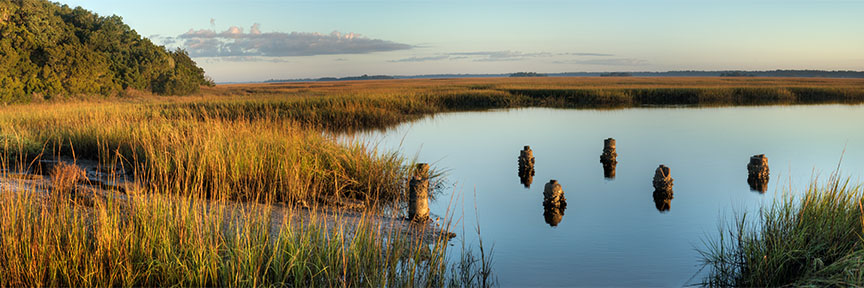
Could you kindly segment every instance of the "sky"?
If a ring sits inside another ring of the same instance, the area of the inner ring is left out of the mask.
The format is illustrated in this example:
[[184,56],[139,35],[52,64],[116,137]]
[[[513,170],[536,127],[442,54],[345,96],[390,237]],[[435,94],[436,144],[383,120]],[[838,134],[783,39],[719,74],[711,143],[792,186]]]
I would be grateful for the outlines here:
[[167,47],[186,49],[197,63],[217,82],[236,82],[363,75],[482,74],[528,71],[541,73],[694,70],[759,70],[792,69],[864,70],[864,0],[749,0],[702,1],[698,0],[536,0],[532,1],[442,0],[373,0],[314,1],[264,0],[239,1],[217,0],[59,0],[63,4],[82,7],[102,15],[118,15],[141,35]]

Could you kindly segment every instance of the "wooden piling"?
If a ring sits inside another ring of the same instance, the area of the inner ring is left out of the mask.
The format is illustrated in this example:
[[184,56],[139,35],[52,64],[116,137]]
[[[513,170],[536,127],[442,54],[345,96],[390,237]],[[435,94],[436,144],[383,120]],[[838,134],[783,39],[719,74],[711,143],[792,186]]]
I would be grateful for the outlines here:
[[763,154],[760,154],[751,156],[748,164],[747,165],[748,175],[748,179],[747,181],[751,189],[755,191],[763,192],[767,191],[767,185],[770,179],[770,170],[769,170],[767,157]]
[[665,198],[671,198],[673,194],[673,185],[674,179],[670,176],[671,172],[670,168],[664,165],[659,165],[659,167],[655,170],[655,174],[653,180],[653,185],[655,189],[654,193],[656,199],[659,196],[665,196]]
[[610,179],[615,179],[615,172],[617,163],[616,140],[612,138],[608,138],[604,140],[604,148],[600,158],[600,162],[602,163],[604,171],[604,177]]
[[534,166],[535,160],[533,154],[533,152],[530,147],[526,145],[520,152],[518,159],[518,173],[521,183],[527,188],[529,188],[533,180],[533,177],[535,173]]
[[566,200],[562,186],[558,182],[558,181],[553,179],[546,183],[544,189],[543,196],[544,194],[544,207],[561,207],[566,206]]
[[413,176],[409,183],[409,193],[408,218],[413,221],[422,222],[428,220],[429,216],[428,194],[429,180],[429,165],[426,163],[418,163],[414,171]]

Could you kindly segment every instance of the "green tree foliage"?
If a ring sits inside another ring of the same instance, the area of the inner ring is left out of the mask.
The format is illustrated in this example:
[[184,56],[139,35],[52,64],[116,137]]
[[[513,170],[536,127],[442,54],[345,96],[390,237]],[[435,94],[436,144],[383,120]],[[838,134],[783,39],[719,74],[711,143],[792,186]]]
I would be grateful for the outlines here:
[[25,102],[35,98],[67,97],[81,95],[112,95],[129,88],[169,95],[186,95],[197,92],[200,85],[212,85],[212,81],[205,77],[203,69],[199,68],[184,50],[169,51],[140,36],[117,16],[103,17],[79,7],[73,8],[44,0],[0,0],[0,103]]
[[186,95],[194,93],[198,91],[200,85],[213,85],[212,81],[204,76],[204,70],[196,65],[196,64],[188,55],[186,51],[179,49],[169,53],[172,58],[173,70],[162,74],[153,81],[152,90],[157,93],[172,95]]

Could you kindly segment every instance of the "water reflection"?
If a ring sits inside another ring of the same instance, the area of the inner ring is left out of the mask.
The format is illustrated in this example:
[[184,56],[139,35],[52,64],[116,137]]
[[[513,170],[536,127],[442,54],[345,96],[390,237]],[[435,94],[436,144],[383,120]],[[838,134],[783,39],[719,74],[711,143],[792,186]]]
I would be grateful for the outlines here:
[[750,156],[750,160],[747,166],[748,172],[748,177],[747,181],[752,191],[753,190],[762,193],[766,192],[770,176],[767,157],[763,154]]
[[604,140],[604,148],[600,158],[600,162],[602,163],[604,172],[604,177],[608,179],[615,179],[615,172],[617,164],[616,140],[612,138],[608,138]]
[[544,212],[543,214],[545,222],[551,226],[551,227],[555,227],[562,221],[566,207],[565,205],[561,207],[544,207]]
[[533,154],[533,152],[527,144],[520,152],[518,159],[518,174],[520,179],[520,183],[524,185],[525,188],[529,188],[533,181],[533,177],[535,173],[534,166],[535,160]]
[[763,194],[767,191],[768,183],[768,178],[762,179],[751,176],[748,176],[748,180],[747,181],[752,192],[753,191],[758,192]]
[[[502,286],[593,286],[654,287],[683,286],[698,272],[699,253],[689,247],[703,239],[720,224],[730,221],[733,214],[724,211],[755,211],[770,199],[781,196],[774,188],[780,178],[773,177],[766,195],[748,191],[746,165],[753,154],[771,155],[772,177],[777,175],[779,162],[788,167],[789,190],[797,193],[806,189],[813,172],[833,172],[846,139],[849,147],[864,147],[864,133],[853,133],[864,120],[864,106],[776,106],[709,109],[672,108],[631,109],[615,111],[565,110],[535,108],[488,112],[473,112],[445,114],[404,125],[386,134],[376,133],[365,137],[371,140],[383,139],[378,149],[403,151],[407,154],[418,153],[420,159],[441,159],[435,166],[450,169],[448,180],[459,184],[459,189],[444,189],[443,193],[465,196],[464,208],[450,211],[468,227],[482,224],[483,240],[496,243],[495,268]],[[513,157],[524,144],[541,150],[540,168],[535,165],[537,184],[526,191],[513,175]],[[604,139],[611,137],[624,141],[624,164],[614,180],[604,179],[597,166]],[[565,224],[561,212],[541,206],[543,187],[551,179],[558,179],[569,197],[587,205],[567,206]],[[664,197],[653,198],[650,171],[661,163],[676,167],[674,200]],[[849,149],[843,157],[844,173],[864,176],[864,149]],[[432,213],[445,213],[452,204],[450,194],[442,194],[438,201],[429,202]],[[600,125],[581,125],[577,131],[558,133],[570,123],[604,123]],[[466,234],[465,240],[476,247],[476,238]],[[676,213],[671,213],[671,200],[676,202]],[[474,190],[478,198],[469,197]]]
[[616,172],[616,168],[617,162],[609,163],[605,163],[604,161],[603,165],[604,177],[610,180],[615,178]]
[[661,212],[666,212],[670,210],[671,208],[671,201],[674,197],[671,194],[659,193],[656,190],[653,195],[653,197],[656,209]]

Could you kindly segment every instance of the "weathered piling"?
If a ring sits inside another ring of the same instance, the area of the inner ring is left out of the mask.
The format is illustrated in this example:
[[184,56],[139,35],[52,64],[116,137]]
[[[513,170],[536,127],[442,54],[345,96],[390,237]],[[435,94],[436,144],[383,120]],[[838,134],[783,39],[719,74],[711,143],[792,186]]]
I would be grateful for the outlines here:
[[527,144],[520,152],[518,159],[518,174],[520,178],[520,182],[527,188],[529,188],[533,181],[533,177],[535,173],[534,166],[535,160],[533,154],[533,152]]
[[655,192],[659,191],[671,195],[673,186],[674,178],[673,180],[670,174],[670,168],[664,165],[659,165],[659,167],[655,170],[655,174],[653,180],[653,185],[655,189]]
[[543,195],[544,199],[543,203],[544,209],[544,219],[546,223],[553,227],[557,226],[563,218],[564,212],[567,204],[563,189],[557,180],[551,180],[545,184]]
[[428,196],[429,178],[429,165],[425,163],[418,163],[414,171],[413,176],[409,183],[409,193],[408,214],[408,218],[413,221],[423,222],[427,220],[429,216]]
[[558,181],[553,179],[549,182],[545,184],[543,195],[544,197],[544,207],[566,207],[566,200],[562,186],[558,182]]
[[604,171],[604,178],[615,179],[615,172],[617,164],[616,140],[612,138],[608,138],[604,140],[604,147],[603,152],[600,157],[600,162],[602,163]]
[[767,157],[763,154],[758,154],[750,157],[750,161],[747,165],[748,175],[747,181],[751,189],[755,191],[763,192],[767,191],[767,188],[770,176],[770,170],[769,170]]
[[610,162],[617,164],[616,141],[614,138],[608,138],[604,140],[604,147],[603,152],[601,155],[601,162],[605,163]]
[[655,189],[653,193],[654,202],[657,209],[662,212],[670,210],[671,202],[673,198],[673,184],[674,180],[671,176],[671,172],[670,168],[664,165],[660,165],[655,171],[655,174],[653,180],[653,185]]

